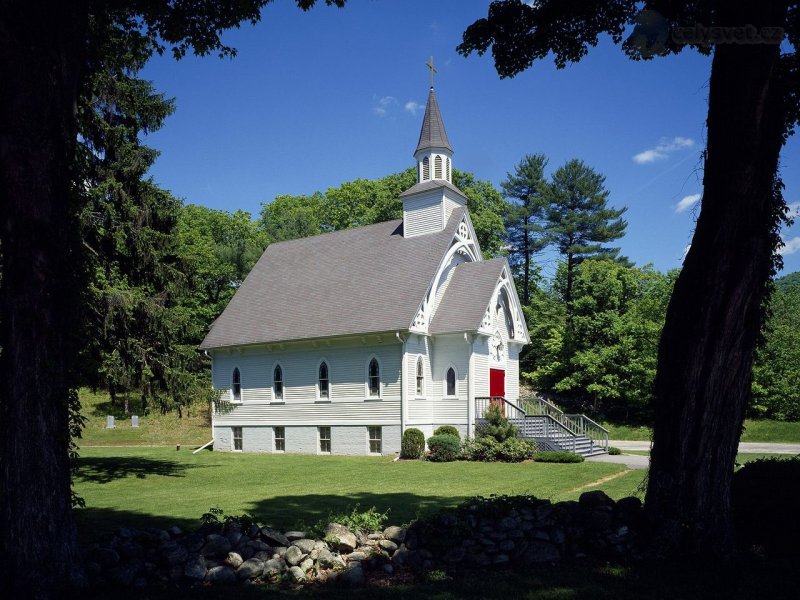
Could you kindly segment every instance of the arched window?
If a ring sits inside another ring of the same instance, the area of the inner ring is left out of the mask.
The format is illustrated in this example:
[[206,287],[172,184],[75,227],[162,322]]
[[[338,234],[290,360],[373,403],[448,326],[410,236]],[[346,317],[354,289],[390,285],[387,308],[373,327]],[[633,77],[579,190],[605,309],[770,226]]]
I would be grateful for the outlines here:
[[443,168],[442,157],[439,155],[437,155],[434,160],[434,178],[439,179],[443,179]]
[[450,366],[446,373],[446,396],[450,397],[454,397],[456,394],[456,374],[454,368]]
[[422,162],[422,180],[424,181],[430,179],[430,166],[429,157],[425,156]]
[[450,158],[446,158],[446,177],[448,181],[452,181],[451,178],[451,162]]
[[416,396],[424,396],[424,375],[423,360],[421,356],[418,359],[416,367]]
[[372,358],[369,363],[368,370],[368,389],[370,397],[380,397],[380,367],[376,358]]
[[323,361],[319,366],[318,380],[319,388],[319,399],[329,399],[329,375],[327,363]]
[[241,376],[238,367],[233,369],[231,390],[232,394],[232,400],[235,402],[241,402]]
[[274,400],[283,400],[284,394],[284,383],[282,369],[281,365],[277,365],[274,370],[274,375],[273,379],[274,387]]

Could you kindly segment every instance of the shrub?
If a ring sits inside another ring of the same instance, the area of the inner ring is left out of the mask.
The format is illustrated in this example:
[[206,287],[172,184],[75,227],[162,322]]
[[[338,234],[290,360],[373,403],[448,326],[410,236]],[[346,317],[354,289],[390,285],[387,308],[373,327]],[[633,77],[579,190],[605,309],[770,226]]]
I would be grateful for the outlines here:
[[579,463],[584,461],[584,457],[581,455],[564,451],[545,451],[543,452],[536,452],[533,457],[534,461],[538,462],[553,463]]
[[431,461],[438,462],[448,462],[457,460],[460,453],[460,439],[454,436],[446,433],[441,435],[435,435],[429,438],[427,442],[431,453],[429,457]]
[[790,556],[799,555],[800,551],[797,541],[800,536],[800,520],[797,516],[797,500],[800,495],[800,456],[787,459],[760,459],[747,464],[734,474],[731,491],[734,520],[740,539],[749,546],[761,546],[770,556]]
[[620,455],[622,453],[620,449],[616,447],[610,446],[609,446],[608,450],[608,454],[613,456]]
[[423,456],[425,447],[425,440],[423,432],[421,430],[414,428],[408,428],[403,434],[401,444],[401,458],[418,459]]
[[307,535],[315,538],[322,539],[325,534],[325,530],[329,523],[337,523],[343,525],[354,532],[359,532],[367,534],[383,530],[385,523],[388,518],[388,510],[383,513],[379,512],[374,506],[365,511],[361,511],[359,504],[356,504],[350,512],[329,512],[327,517],[310,526],[306,526],[302,523],[297,524],[298,529],[305,531]]
[[434,436],[441,435],[445,434],[454,436],[460,440],[460,434],[459,430],[455,427],[450,425],[444,425],[437,428],[434,432]]
[[503,443],[499,444],[497,458],[502,461],[507,462],[519,462],[533,458],[536,451],[535,445],[524,439],[514,437],[506,439]]
[[499,404],[490,404],[484,413],[484,417],[487,421],[487,426],[486,424],[480,436],[494,438],[497,442],[502,442],[509,438],[516,436],[517,428],[503,415],[502,410]]
[[492,462],[496,461],[499,449],[499,443],[492,437],[481,437],[477,438],[469,438],[465,439],[462,451],[462,456],[467,460],[471,461]]

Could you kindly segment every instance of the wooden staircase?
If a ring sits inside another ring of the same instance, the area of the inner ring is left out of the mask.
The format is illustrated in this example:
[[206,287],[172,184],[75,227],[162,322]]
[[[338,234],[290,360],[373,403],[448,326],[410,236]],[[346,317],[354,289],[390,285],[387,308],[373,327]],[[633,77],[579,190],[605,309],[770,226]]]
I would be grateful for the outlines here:
[[487,408],[492,404],[498,404],[502,409],[504,414],[517,428],[519,437],[534,441],[540,451],[566,451],[588,456],[608,453],[608,431],[598,424],[584,415],[566,414],[553,404],[536,396],[522,398],[521,403],[526,409],[499,396],[497,397],[476,397],[476,430],[479,434],[481,428],[487,424],[484,415]]

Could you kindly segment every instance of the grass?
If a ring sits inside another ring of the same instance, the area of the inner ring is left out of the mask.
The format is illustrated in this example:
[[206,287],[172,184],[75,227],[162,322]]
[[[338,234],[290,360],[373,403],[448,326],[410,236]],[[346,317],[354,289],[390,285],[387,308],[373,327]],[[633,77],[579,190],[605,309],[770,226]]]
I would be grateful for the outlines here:
[[[745,423],[745,429],[741,437],[741,442],[800,443],[800,422],[789,422],[769,420],[753,420],[747,419]],[[613,440],[634,441],[650,441],[652,432],[648,426],[637,426],[617,425],[605,422],[604,426],[609,430],[609,438]]]
[[[94,392],[85,388],[80,390],[80,395],[83,416],[87,419],[79,445],[84,448],[88,446],[130,446],[166,445],[173,446],[179,443],[185,445],[205,443],[211,439],[210,421],[206,412],[200,409],[190,411],[189,416],[180,417],[174,412],[163,415],[155,408],[145,415],[139,399],[129,398],[130,414],[139,416],[140,428],[132,428],[130,416],[125,416],[121,398],[112,406],[109,394],[102,392]],[[115,429],[106,429],[106,415],[115,416]]]
[[[580,464],[498,463],[394,461],[387,458],[217,453],[206,451],[193,455],[187,447],[179,452],[166,448],[95,448],[83,448],[74,489],[85,499],[87,508],[77,512],[85,540],[113,530],[122,525],[197,525],[200,515],[216,505],[229,514],[249,513],[273,525],[286,528],[296,526],[300,520],[310,524],[327,516],[330,511],[345,511],[358,504],[364,509],[374,506],[381,512],[388,510],[390,523],[399,524],[444,507],[454,506],[470,496],[498,494],[530,494],[554,500],[577,499],[582,492],[597,486],[617,498],[635,493],[645,472],[630,472],[622,465],[589,462]],[[594,486],[595,482],[617,475],[606,483]]]

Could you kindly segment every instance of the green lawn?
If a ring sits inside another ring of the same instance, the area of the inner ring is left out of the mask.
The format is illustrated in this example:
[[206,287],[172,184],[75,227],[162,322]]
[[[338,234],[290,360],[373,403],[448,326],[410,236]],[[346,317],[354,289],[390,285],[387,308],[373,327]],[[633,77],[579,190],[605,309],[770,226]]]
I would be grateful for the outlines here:
[[[635,493],[644,476],[644,471],[629,471],[622,465],[595,463],[561,464],[530,463],[512,464],[492,463],[393,461],[387,458],[215,453],[206,450],[193,456],[187,447],[179,452],[168,448],[97,448],[83,448],[75,486],[77,493],[85,499],[88,508],[78,511],[83,537],[93,537],[123,525],[168,524],[192,525],[211,507],[219,506],[229,514],[250,513],[273,525],[286,528],[296,526],[300,520],[311,523],[327,516],[331,510],[346,510],[358,504],[365,509],[374,506],[381,511],[389,510],[391,523],[403,523],[445,506],[452,506],[471,496],[497,494],[530,494],[555,500],[576,499],[588,486],[601,488],[617,498]],[[595,487],[590,484],[617,474],[621,475]]]
[[[92,446],[124,446],[128,445],[145,446],[151,445],[202,444],[212,439],[210,422],[206,411],[199,409],[190,411],[190,415],[180,419],[175,412],[162,415],[155,406],[145,416],[140,400],[129,399],[130,414],[139,415],[140,428],[132,428],[130,415],[126,416],[121,401],[112,406],[109,395],[104,392],[95,393],[87,389],[81,389],[79,393],[83,416],[87,419],[79,445],[83,447]],[[116,428],[106,429],[106,415],[113,415],[116,420]]]
[[[788,422],[769,420],[745,420],[745,428],[740,441],[746,442],[800,443],[800,422]],[[609,428],[609,438],[613,440],[638,441],[650,441],[652,432],[650,428],[645,426],[638,427],[605,423],[604,427]]]

